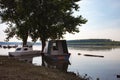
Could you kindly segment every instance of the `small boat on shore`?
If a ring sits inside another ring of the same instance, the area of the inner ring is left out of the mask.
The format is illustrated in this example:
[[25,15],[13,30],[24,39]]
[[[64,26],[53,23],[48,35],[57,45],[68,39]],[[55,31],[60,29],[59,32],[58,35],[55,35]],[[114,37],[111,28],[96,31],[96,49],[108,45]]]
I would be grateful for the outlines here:
[[25,47],[17,47],[15,51],[16,52],[9,52],[9,56],[11,57],[15,57],[20,56],[29,55],[33,54],[33,55],[42,53],[40,52],[42,51],[34,50],[33,50],[32,46],[27,46]]
[[8,48],[8,49],[13,48],[17,48],[19,46],[17,45],[1,45],[0,47],[5,49]]

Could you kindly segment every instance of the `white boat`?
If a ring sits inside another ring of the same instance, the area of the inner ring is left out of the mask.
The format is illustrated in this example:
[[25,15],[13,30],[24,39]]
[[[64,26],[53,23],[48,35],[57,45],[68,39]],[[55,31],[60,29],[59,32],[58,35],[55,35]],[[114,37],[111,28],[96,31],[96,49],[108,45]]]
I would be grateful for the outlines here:
[[40,51],[36,50],[33,50],[32,46],[28,46],[26,47],[17,47],[15,51],[16,52],[9,52],[9,56],[11,57],[15,56],[13,57],[20,56],[29,55],[33,54],[33,55],[37,54],[40,55]]

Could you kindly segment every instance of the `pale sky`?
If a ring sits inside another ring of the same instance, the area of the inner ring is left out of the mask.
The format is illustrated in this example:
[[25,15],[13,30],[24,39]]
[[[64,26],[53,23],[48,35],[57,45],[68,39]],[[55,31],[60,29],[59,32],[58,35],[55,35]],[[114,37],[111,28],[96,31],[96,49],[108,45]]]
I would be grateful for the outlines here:
[[98,38],[102,39],[100,38],[105,38],[115,40],[119,40],[120,42],[120,0],[102,0],[104,1],[100,0],[83,0],[78,3],[79,5],[80,3],[80,11],[76,13],[76,15],[78,14],[82,14],[82,16],[86,18],[87,20],[88,18],[88,22],[81,27],[80,28],[80,33],[78,33],[74,35],[66,35],[66,39],[89,39]]
[[[74,34],[69,34],[65,35],[65,39],[69,40],[78,39],[92,39],[97,38],[101,39],[102,38],[115,40],[120,41],[120,0],[102,0],[104,1],[100,0],[83,0],[78,3],[80,5],[80,9],[79,12],[75,12],[74,16],[81,15],[88,20],[88,22],[80,27],[80,32],[73,35]],[[0,41],[4,41],[5,37],[5,36],[4,32],[3,32],[6,27],[6,25],[4,24],[0,24]],[[14,38],[9,41],[18,41]]]

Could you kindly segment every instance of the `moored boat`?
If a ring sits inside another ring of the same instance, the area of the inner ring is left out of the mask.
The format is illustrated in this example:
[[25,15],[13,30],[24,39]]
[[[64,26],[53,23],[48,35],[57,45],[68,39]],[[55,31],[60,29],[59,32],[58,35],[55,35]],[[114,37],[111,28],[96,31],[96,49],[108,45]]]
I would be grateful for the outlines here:
[[67,44],[66,45],[66,40],[53,40],[49,41],[44,50],[44,56],[49,59],[52,60],[57,61],[61,60],[65,60],[68,61],[70,56],[70,53],[68,53]]
[[24,47],[17,47],[15,51],[16,52],[9,52],[9,56],[11,57],[15,57],[20,56],[29,55],[34,54],[32,55],[38,54],[42,53],[41,52],[37,50],[33,50],[32,46],[28,46]]

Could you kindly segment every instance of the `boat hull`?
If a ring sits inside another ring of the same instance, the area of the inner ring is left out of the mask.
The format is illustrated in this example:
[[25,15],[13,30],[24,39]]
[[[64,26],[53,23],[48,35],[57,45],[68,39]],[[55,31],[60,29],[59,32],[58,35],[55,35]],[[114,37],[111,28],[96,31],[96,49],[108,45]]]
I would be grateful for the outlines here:
[[45,59],[46,59],[54,61],[69,61],[70,54],[57,55],[48,55],[46,54],[44,55]]
[[28,51],[26,52],[9,52],[9,56],[11,57],[24,56],[31,55],[35,55],[39,54],[40,56],[41,52],[42,51]]

